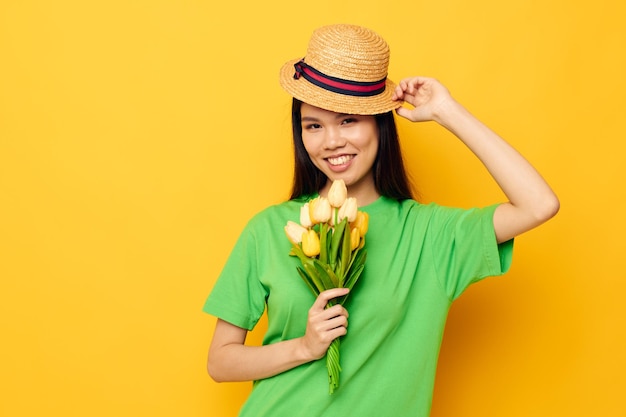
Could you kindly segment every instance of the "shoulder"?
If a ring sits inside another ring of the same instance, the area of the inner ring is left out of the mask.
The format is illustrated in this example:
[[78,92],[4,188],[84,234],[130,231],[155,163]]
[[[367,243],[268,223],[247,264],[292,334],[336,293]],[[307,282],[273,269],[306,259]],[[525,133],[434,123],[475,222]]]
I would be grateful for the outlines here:
[[270,227],[274,228],[277,224],[284,225],[288,220],[299,221],[300,207],[307,201],[303,199],[294,199],[272,205],[265,208],[253,216],[249,221],[247,227],[255,229],[259,228]]
[[383,213],[404,222],[405,225],[412,224],[416,225],[420,224],[426,227],[439,229],[439,228],[468,223],[487,221],[491,223],[497,204],[484,207],[463,208],[441,205],[434,202],[426,203],[422,203],[409,199],[400,201],[387,198],[383,198],[381,204],[372,211]]
[[363,208],[370,214],[383,214],[400,218],[416,216],[426,217],[441,210],[445,210],[448,208],[434,203],[424,204],[411,199],[398,200],[386,197],[382,197],[374,203]]
[[498,204],[482,207],[475,207],[465,208],[441,205],[435,202],[425,203],[420,203],[413,200],[404,200],[399,203],[403,211],[413,214],[429,214],[438,217],[444,218],[449,217],[482,216],[486,215],[487,216],[492,215],[498,205]]

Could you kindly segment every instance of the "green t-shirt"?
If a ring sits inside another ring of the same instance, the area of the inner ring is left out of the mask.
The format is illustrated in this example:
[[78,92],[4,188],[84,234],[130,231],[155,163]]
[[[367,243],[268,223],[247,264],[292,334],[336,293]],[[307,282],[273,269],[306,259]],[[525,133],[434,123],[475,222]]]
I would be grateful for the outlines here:
[[[366,239],[367,257],[364,272],[345,305],[350,315],[348,333],[341,339],[340,358],[342,370],[339,389],[329,396],[325,359],[310,362],[270,378],[257,381],[239,416],[255,417],[388,416],[429,416],[437,361],[449,306],[470,284],[488,276],[500,275],[507,271],[511,261],[513,241],[497,245],[492,218],[496,206],[469,210],[443,207],[435,204],[424,205],[411,200],[398,201],[382,197],[360,210],[367,211],[370,217]],[[283,230],[287,220],[298,221],[302,200],[294,200],[270,207],[253,217],[242,233],[204,306],[204,311],[242,328],[253,329],[267,306],[268,328],[263,343],[268,344],[304,336],[308,311],[315,298],[296,271],[299,260],[288,255],[291,246]]]

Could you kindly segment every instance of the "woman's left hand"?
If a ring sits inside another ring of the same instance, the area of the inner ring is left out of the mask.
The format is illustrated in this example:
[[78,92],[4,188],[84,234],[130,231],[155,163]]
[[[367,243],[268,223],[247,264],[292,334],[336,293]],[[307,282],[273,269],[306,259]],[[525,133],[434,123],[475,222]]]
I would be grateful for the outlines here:
[[394,91],[393,100],[402,100],[413,106],[413,108],[401,107],[396,110],[398,115],[414,122],[431,121],[438,121],[438,110],[446,103],[453,100],[448,90],[436,79],[417,76],[403,79],[399,82]]
[[398,115],[414,122],[425,121],[435,121],[459,138],[481,161],[506,195],[509,201],[499,205],[494,214],[493,220],[497,241],[502,243],[545,222],[557,213],[560,207],[558,199],[547,183],[530,163],[498,135],[477,119],[450,95],[449,91],[435,79],[423,77],[404,78],[396,88],[393,95],[394,100],[403,100],[414,108],[400,106],[396,111]]

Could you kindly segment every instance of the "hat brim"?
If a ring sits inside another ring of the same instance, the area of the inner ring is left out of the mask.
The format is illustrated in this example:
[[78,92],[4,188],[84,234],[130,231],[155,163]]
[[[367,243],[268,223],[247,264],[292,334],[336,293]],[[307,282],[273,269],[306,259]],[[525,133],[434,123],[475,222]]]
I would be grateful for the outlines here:
[[281,87],[294,97],[310,105],[338,113],[349,114],[372,115],[385,113],[400,107],[403,101],[392,100],[393,92],[396,86],[394,82],[388,79],[386,81],[386,86],[383,92],[374,96],[367,97],[344,95],[326,90],[311,83],[303,77],[295,80],[293,76],[295,71],[294,66],[301,59],[294,59],[285,63],[281,69],[279,78]]

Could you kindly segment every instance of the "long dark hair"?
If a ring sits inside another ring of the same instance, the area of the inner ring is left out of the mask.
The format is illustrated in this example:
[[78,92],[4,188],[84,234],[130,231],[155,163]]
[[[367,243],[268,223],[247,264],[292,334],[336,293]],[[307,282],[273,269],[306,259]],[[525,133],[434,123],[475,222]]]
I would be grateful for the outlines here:
[[[393,112],[391,111],[375,116],[379,137],[378,152],[373,165],[374,184],[378,193],[383,196],[398,200],[413,199],[409,180],[404,165]],[[313,164],[304,146],[302,138],[301,111],[302,101],[294,98],[292,104],[292,125],[294,148],[294,174],[291,199],[313,195],[323,188],[327,181],[327,176]]]

